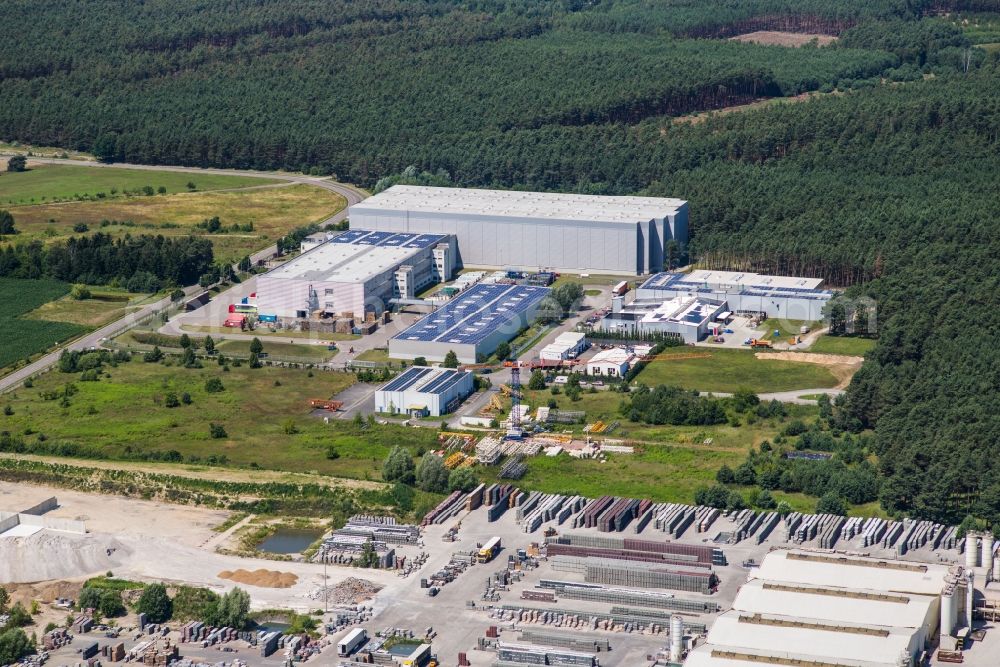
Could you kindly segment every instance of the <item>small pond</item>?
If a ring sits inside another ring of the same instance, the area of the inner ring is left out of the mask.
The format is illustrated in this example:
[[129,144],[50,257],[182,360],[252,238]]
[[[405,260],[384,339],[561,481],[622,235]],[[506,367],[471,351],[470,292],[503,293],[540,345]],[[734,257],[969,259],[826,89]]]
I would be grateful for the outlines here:
[[300,553],[322,536],[323,532],[319,530],[279,528],[277,531],[258,544],[258,550],[265,552],[279,554],[295,554]]

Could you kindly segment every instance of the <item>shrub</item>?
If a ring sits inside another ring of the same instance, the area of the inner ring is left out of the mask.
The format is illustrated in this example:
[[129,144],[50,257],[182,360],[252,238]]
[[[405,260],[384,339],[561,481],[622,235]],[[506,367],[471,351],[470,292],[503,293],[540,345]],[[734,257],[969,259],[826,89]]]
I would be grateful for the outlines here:
[[226,438],[228,435],[223,425],[214,423],[210,423],[210,436],[214,439],[219,439]]
[[220,378],[216,377],[211,377],[206,380],[204,388],[207,393],[218,393],[223,392],[225,388]]

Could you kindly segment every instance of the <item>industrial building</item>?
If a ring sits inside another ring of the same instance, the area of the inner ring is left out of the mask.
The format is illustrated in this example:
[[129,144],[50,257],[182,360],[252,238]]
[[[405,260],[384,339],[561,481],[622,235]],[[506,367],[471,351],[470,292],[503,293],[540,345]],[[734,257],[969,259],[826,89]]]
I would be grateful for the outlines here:
[[366,312],[382,313],[391,298],[411,298],[419,291],[432,283],[450,280],[455,266],[455,238],[441,234],[391,233],[352,229],[323,242],[319,239],[302,246],[311,248],[295,258],[257,278],[258,312],[261,316],[272,316],[282,319],[301,319],[347,313],[361,319]]
[[763,664],[793,664],[842,665],[846,667],[912,667],[941,627],[950,622],[948,617],[942,624],[941,611],[953,616],[965,591],[955,585],[962,580],[961,567],[798,550],[780,550],[769,553],[738,593],[731,610],[719,617],[707,635],[707,642],[690,652],[684,667],[746,667]]
[[376,393],[376,412],[395,414],[407,414],[413,417],[439,416],[453,411],[467,397],[474,391],[474,380],[472,372],[436,367],[423,367],[413,366],[378,389]]
[[501,341],[509,341],[533,321],[541,302],[550,292],[549,288],[520,285],[490,284],[476,284],[458,295],[443,306],[389,340],[388,347],[390,358],[411,359],[422,357],[429,361],[443,361],[449,351],[454,351],[461,363],[477,363],[477,359],[487,356],[495,351]]
[[576,358],[581,353],[587,349],[588,344],[584,333],[572,331],[568,331],[558,335],[555,340],[542,348],[539,353],[539,358],[543,360],[554,361],[559,361]]
[[623,297],[613,297],[611,311],[594,325],[600,330],[614,333],[639,335],[656,334],[677,336],[687,343],[693,344],[706,337],[719,317],[728,311],[727,301],[688,296],[679,296],[664,300],[658,298],[638,299],[626,304]]
[[623,348],[616,347],[598,352],[586,362],[586,371],[587,375],[607,377],[624,377],[637,359],[635,354]]
[[627,275],[639,275],[662,270],[667,261],[671,241],[682,244],[688,241],[688,206],[686,201],[666,198],[604,196],[397,185],[350,207],[351,224],[377,231],[453,235],[458,239],[458,264],[465,266],[563,271],[574,273],[591,271]]
[[811,278],[772,276],[743,272],[697,270],[690,273],[659,273],[646,280],[636,291],[636,301],[662,301],[679,298],[696,298],[707,301],[728,303],[729,309],[738,314],[763,314],[768,317],[778,317],[792,320],[817,321],[823,318],[822,309],[834,295],[833,291],[820,289],[821,279]]

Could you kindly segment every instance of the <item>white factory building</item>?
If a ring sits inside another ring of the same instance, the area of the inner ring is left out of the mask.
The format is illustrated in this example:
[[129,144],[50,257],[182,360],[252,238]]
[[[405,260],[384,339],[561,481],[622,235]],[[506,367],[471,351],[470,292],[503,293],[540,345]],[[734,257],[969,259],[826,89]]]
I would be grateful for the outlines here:
[[623,348],[617,347],[601,351],[586,361],[586,375],[609,377],[624,377],[628,372],[637,359],[635,354]]
[[728,303],[729,309],[738,314],[751,314],[764,313],[768,317],[782,318],[791,320],[816,321],[823,319],[822,309],[834,295],[833,291],[821,289],[822,279],[764,275],[746,272],[696,270],[689,273],[666,272],[653,275],[636,289],[636,301],[665,300],[687,297]]
[[558,335],[555,340],[542,348],[539,353],[539,358],[543,360],[552,361],[561,361],[575,358],[581,353],[587,349],[588,345],[585,334],[581,332],[572,331],[568,331]]
[[666,262],[667,245],[671,240],[684,244],[688,239],[688,202],[679,199],[625,196],[621,197],[397,185],[350,207],[349,216],[353,226],[381,231],[407,233],[433,233],[453,236],[457,239],[459,264],[468,267],[481,267],[639,275],[662,270]]
[[714,621],[705,643],[690,651],[684,667],[750,667],[773,664],[832,665],[847,667],[912,667],[939,631],[942,603],[954,612],[965,591],[954,584],[961,580],[961,567],[799,550],[778,550],[767,554],[758,570],[751,570],[747,583],[739,591],[731,609]]
[[415,417],[439,416],[454,411],[474,390],[474,380],[472,372],[446,368],[413,366],[376,390],[376,412],[393,414],[404,414]]
[[679,337],[686,343],[693,344],[706,337],[721,315],[725,314],[729,309],[726,301],[689,296],[680,296],[666,299],[638,299],[626,304],[624,297],[613,297],[611,312],[596,323],[595,327],[600,330],[621,334],[665,334]]
[[493,353],[501,341],[510,341],[534,320],[541,302],[550,292],[549,288],[535,286],[481,283],[464,290],[442,307],[421,319],[415,324],[392,337],[388,343],[389,356],[398,359],[414,359],[422,357],[429,361],[443,361],[449,351],[454,351],[461,363],[471,364]]
[[359,319],[367,312],[381,313],[391,298],[409,298],[428,285],[451,278],[456,258],[454,239],[446,235],[375,232],[370,230],[352,229],[329,239],[315,238],[303,246],[307,251],[257,278],[258,313],[263,316],[275,316],[282,319],[337,315],[349,312]]

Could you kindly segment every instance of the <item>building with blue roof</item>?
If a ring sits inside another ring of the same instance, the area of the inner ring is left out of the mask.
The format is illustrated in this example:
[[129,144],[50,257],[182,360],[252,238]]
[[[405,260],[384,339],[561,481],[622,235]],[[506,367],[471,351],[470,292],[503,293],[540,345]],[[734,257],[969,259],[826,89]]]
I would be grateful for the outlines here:
[[413,298],[415,294],[431,284],[451,280],[457,256],[454,237],[446,234],[400,233],[359,229],[351,229],[340,234],[311,238],[301,246],[305,252],[257,278],[258,313],[282,319],[303,319],[352,313],[355,318],[362,319],[368,313],[381,313],[391,298]]
[[485,284],[479,283],[462,292],[446,304],[389,340],[388,346],[390,358],[411,359],[423,357],[429,361],[443,361],[449,351],[454,351],[461,363],[476,363],[478,359],[492,354],[502,341],[510,341],[534,320],[542,301],[550,292],[549,288],[527,285]]
[[474,375],[468,371],[435,367],[423,367],[413,366],[377,389],[375,399],[377,412],[392,414],[404,414],[415,417],[439,416],[454,411],[474,390]]

